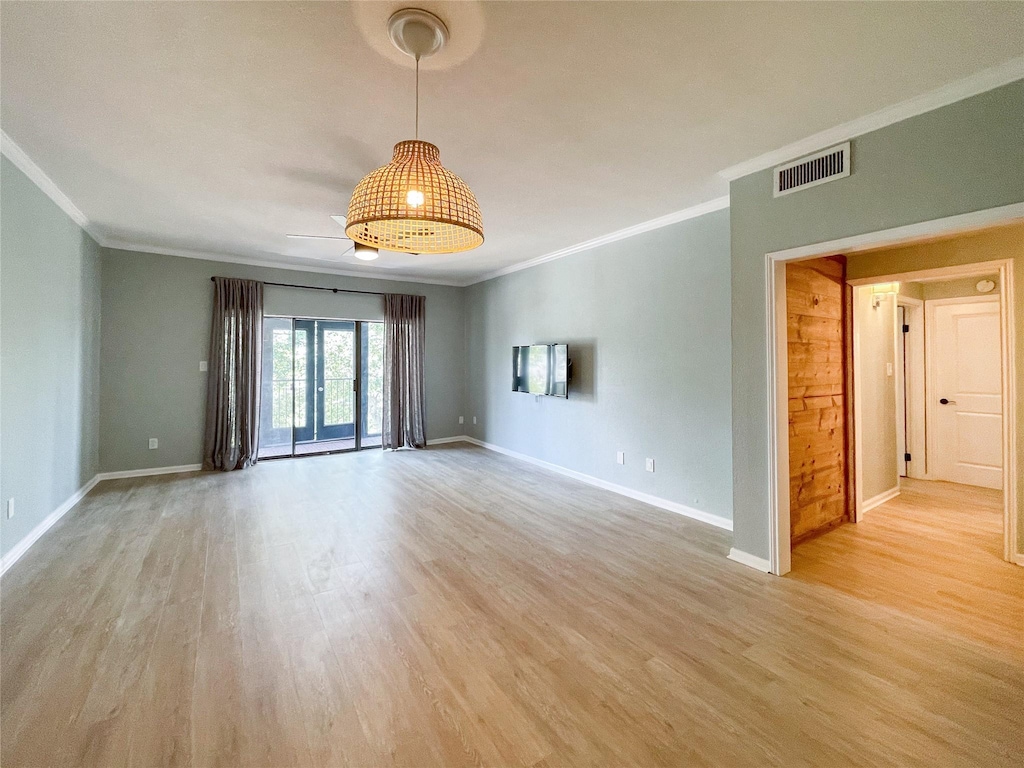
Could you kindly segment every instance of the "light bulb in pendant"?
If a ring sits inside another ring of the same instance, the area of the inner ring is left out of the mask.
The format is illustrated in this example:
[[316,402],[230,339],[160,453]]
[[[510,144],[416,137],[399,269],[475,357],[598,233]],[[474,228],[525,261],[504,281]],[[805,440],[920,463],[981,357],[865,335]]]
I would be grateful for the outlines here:
[[407,205],[413,208],[417,208],[423,204],[425,199],[423,192],[415,189],[411,189],[407,192],[406,199]]

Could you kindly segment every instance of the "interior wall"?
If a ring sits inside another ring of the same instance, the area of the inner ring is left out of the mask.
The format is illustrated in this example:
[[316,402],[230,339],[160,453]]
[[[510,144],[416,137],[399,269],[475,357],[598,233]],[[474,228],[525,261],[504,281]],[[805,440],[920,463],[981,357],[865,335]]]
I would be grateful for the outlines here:
[[[724,518],[732,518],[731,449],[729,286],[729,213],[726,209],[471,286],[467,298],[467,335],[470,365],[470,415],[478,418],[476,426],[467,418],[468,433],[488,443]],[[567,342],[574,369],[568,399],[536,397],[512,391],[511,351],[514,345]],[[647,457],[655,459],[655,473],[644,471]],[[625,465],[616,464],[616,451],[625,451]]]
[[[372,291],[425,294],[426,298],[426,348],[425,361],[427,438],[434,439],[462,434],[458,420],[465,397],[466,375],[463,290],[455,287],[368,279],[106,249],[103,256],[102,307],[102,366],[100,421],[100,464],[104,472],[201,463],[207,373],[199,371],[199,362],[208,360],[209,328],[213,300],[211,275]],[[300,316],[360,319],[382,319],[382,298],[358,295],[268,288],[266,311]],[[159,448],[147,449],[150,437],[158,438]]]
[[[0,160],[0,393],[0,555],[6,553],[90,480],[98,470],[101,248],[6,157]],[[13,497],[15,515],[8,520],[5,505]]]
[[860,464],[860,498],[868,501],[897,487],[899,483],[899,464],[897,459],[896,346],[895,331],[897,302],[895,293],[874,293],[871,286],[859,286],[854,289],[854,353],[856,374],[855,395],[859,417],[858,460]]
[[792,543],[837,525],[848,519],[847,444],[847,373],[846,358],[845,259],[839,257],[818,259],[788,264],[786,271],[790,496],[790,534]]
[[[1021,140],[1021,116],[1024,112],[1024,81],[1019,81],[874,131],[852,140],[852,172],[849,177],[777,198],[772,195],[772,169],[766,169],[731,182],[732,306],[734,547],[752,555],[768,560],[771,534],[769,500],[771,496],[768,407],[769,395],[766,331],[766,254],[773,252],[1024,201],[1024,144]],[[1024,361],[1024,312],[1017,311],[1017,359]],[[1024,414],[1024,366],[1018,366],[1018,394]],[[1017,264],[1015,285],[1024,286],[1024,266]],[[1017,289],[1018,303],[1024,289]],[[1017,442],[1024,444],[1024,431]],[[1024,492],[1017,495],[1024,505]]]

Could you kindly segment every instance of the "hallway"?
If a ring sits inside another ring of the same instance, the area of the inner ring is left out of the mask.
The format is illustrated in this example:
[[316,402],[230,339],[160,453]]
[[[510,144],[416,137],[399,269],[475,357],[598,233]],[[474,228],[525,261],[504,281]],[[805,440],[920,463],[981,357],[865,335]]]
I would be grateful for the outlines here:
[[824,585],[899,612],[936,623],[972,640],[1020,652],[1024,632],[1024,568],[1003,561],[1003,514],[1001,492],[978,487],[902,478],[900,495],[866,514],[862,523],[848,524],[797,546],[793,551],[791,577],[810,584]]

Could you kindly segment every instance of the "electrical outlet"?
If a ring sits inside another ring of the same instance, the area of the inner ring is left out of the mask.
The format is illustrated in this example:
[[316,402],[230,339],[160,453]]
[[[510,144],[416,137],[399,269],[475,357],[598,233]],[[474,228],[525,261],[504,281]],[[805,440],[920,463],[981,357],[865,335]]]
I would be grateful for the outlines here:
[[654,473],[655,469],[655,462],[653,458],[647,458],[645,464],[646,471]]
[[459,416],[458,423],[461,424],[459,425],[464,424],[464,418],[463,416]]
[[14,514],[14,498],[9,498],[7,504],[7,518],[9,519],[13,518]]
[[616,454],[616,460],[617,464],[622,465],[625,463],[624,458],[624,452],[618,451]]
[[148,446],[149,444],[149,449],[157,449],[158,447],[158,439],[156,438],[150,438],[149,441]]
[[887,361],[886,366],[886,372],[888,377],[894,376],[893,375],[894,370],[893,367],[893,363]]
[[208,362],[206,361],[200,361],[199,366],[199,370],[202,372],[207,372],[208,370]]
[[475,415],[473,418],[473,424],[476,425],[477,423],[477,418]]

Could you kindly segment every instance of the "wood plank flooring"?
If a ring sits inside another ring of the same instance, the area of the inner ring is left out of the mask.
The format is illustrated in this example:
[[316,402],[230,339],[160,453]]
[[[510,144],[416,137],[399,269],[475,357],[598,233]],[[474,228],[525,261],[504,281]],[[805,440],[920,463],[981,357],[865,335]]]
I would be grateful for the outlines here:
[[900,495],[865,514],[863,522],[843,527],[793,549],[791,576],[812,585],[828,586],[867,601],[938,623],[963,635],[1012,650],[1024,646],[1024,568],[1003,561],[1003,507],[1001,491],[977,487],[903,478]]
[[[959,625],[809,579],[768,577],[726,559],[731,534],[474,447],[450,445],[419,452],[369,452],[264,463],[244,472],[153,477],[103,482],[0,580],[0,761],[6,767],[60,765],[328,766],[595,765],[1018,765],[1024,742],[1024,654],[1018,644],[961,631],[983,607],[965,601]],[[1017,569],[1008,583],[1021,585],[1024,569]]]

